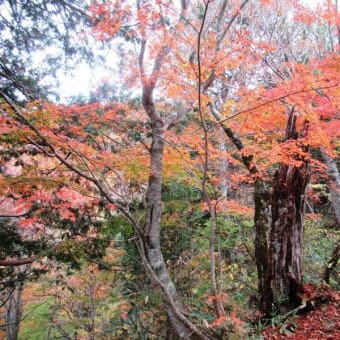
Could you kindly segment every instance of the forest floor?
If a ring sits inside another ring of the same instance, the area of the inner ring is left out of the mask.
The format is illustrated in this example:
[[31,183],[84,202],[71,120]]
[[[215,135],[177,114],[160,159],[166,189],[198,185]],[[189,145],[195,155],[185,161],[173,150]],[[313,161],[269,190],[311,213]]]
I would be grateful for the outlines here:
[[340,293],[326,286],[323,286],[318,289],[311,285],[307,285],[305,290],[307,293],[307,311],[303,311],[298,315],[293,316],[274,327],[266,328],[261,335],[266,340],[288,339],[295,340],[335,340],[340,339]]

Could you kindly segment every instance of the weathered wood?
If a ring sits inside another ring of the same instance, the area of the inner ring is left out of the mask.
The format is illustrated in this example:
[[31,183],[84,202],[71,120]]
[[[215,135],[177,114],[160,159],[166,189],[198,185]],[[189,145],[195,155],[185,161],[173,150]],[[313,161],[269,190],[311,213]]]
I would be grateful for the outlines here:
[[[308,161],[304,159],[299,152],[296,152],[295,159],[301,161],[300,165],[281,164],[274,176],[273,183],[272,204],[272,215],[267,264],[267,270],[264,285],[264,293],[263,298],[262,311],[269,315],[273,308],[281,312],[285,312],[301,304],[303,260],[303,239],[304,227],[303,223],[305,207],[305,193],[310,177],[310,171]],[[287,125],[286,134],[286,141],[291,140],[295,140],[299,137],[296,131],[296,120],[297,116],[291,111]]]
[[260,299],[260,304],[262,304],[263,298],[265,296],[264,285],[264,281],[266,276],[267,268],[268,246],[268,236],[271,223],[271,201],[270,192],[268,187],[263,180],[257,179],[254,185],[254,197],[255,211],[254,215],[255,235],[254,246],[255,244],[255,257],[257,269],[258,279],[258,288]]

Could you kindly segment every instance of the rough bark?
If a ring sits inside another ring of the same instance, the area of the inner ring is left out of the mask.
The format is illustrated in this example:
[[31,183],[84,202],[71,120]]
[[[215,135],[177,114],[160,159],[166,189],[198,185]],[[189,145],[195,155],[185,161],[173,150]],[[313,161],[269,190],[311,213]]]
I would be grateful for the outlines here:
[[[297,152],[296,158],[303,162],[300,166],[281,164],[274,176],[273,183],[272,206],[272,218],[268,254],[267,270],[264,285],[264,290],[262,310],[265,314],[270,314],[274,309],[280,312],[284,312],[297,306],[301,303],[302,283],[303,257],[303,236],[304,228],[303,224],[305,204],[305,193],[310,177],[310,172],[308,162],[303,160]],[[286,135],[286,140],[290,140],[297,139],[296,126],[296,116],[292,111],[287,124]]]
[[264,281],[266,276],[267,268],[268,246],[268,235],[271,223],[271,199],[268,187],[266,185],[263,180],[257,179],[254,185],[254,196],[255,212],[254,216],[255,234],[255,257],[257,269],[258,279],[258,288],[259,294],[261,298],[260,303],[261,305],[263,302],[263,296],[265,295],[264,288]]

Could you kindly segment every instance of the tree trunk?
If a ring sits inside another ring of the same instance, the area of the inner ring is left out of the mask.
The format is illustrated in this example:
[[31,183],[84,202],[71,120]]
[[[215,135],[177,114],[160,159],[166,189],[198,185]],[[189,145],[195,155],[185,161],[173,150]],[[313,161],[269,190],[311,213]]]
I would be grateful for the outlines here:
[[[170,50],[169,46],[164,45],[154,63],[154,68],[150,77],[146,77],[144,62],[145,50],[147,41],[145,36],[141,43],[141,48],[139,56],[139,63],[143,90],[142,101],[144,110],[150,119],[151,125],[152,142],[149,149],[150,157],[150,163],[148,187],[146,193],[146,218],[143,230],[138,227],[136,229],[142,246],[139,245],[139,251],[147,274],[158,286],[166,303],[166,311],[170,321],[177,334],[180,339],[188,339],[194,336],[198,339],[209,339],[184,315],[181,301],[164,261],[160,245],[160,236],[162,207],[161,194],[163,170],[164,140],[164,134],[166,130],[175,120],[169,120],[166,125],[164,120],[156,110],[153,99],[153,93],[158,77],[163,60]],[[182,2],[182,10],[186,9],[184,2]],[[138,9],[140,4],[138,1]]]
[[[273,309],[279,312],[284,312],[297,306],[301,303],[302,283],[303,257],[303,235],[304,229],[303,224],[305,204],[305,191],[310,179],[310,172],[308,162],[303,159],[297,151],[295,159],[302,162],[300,166],[281,164],[274,177],[273,182],[272,207],[272,218],[270,234],[266,275],[264,283],[262,311],[268,315]],[[292,111],[287,124],[286,135],[286,141],[290,140],[297,139],[296,126],[296,116]]]
[[18,336],[19,331],[22,312],[22,297],[23,285],[24,285],[22,281],[17,281],[15,289],[12,293],[11,296],[6,303],[5,308],[5,316],[6,332],[6,336],[7,340],[16,340]]
[[258,289],[260,297],[260,305],[264,304],[263,303],[263,297],[265,296],[264,287],[264,283],[266,275],[267,269],[268,245],[268,234],[270,229],[271,221],[271,199],[270,195],[269,190],[263,180],[259,179],[255,181],[254,190],[254,196],[255,212],[254,216],[255,234],[255,257],[257,269],[258,277]]
[[[248,155],[242,154],[242,161],[243,163],[255,180],[254,187],[254,194],[255,212],[254,216],[255,234],[255,254],[258,276],[258,285],[260,297],[260,309],[263,310],[263,297],[265,296],[264,285],[267,269],[268,245],[268,236],[271,223],[271,198],[268,186],[266,184],[262,179],[254,161],[254,157],[252,154]],[[225,124],[222,117],[213,104],[209,104],[209,106],[213,115],[220,124],[225,134],[239,151],[243,150],[244,146],[241,140],[234,131]]]
[[325,150],[321,150],[322,154],[322,157],[323,161],[327,167],[327,172],[329,177],[330,185],[330,190],[331,194],[332,204],[337,225],[339,225],[340,227],[340,175],[337,166],[336,161],[331,157],[327,154]]
[[[338,228],[340,225],[340,177],[337,165],[335,160],[326,153],[325,150],[321,150],[322,152],[322,158],[327,167],[327,172],[329,176],[330,186],[329,184],[331,195],[332,205],[336,222]],[[331,257],[325,267],[324,273],[323,277],[326,283],[329,283],[331,274],[334,269],[335,269],[339,259],[340,255],[340,240],[335,245]]]
[[332,271],[336,268],[340,255],[340,241],[338,241],[335,245],[331,257],[327,263],[325,267],[323,278],[326,283],[329,284]]
[[[160,241],[161,213],[162,215],[161,194],[163,167],[164,137],[163,124],[160,120],[153,124],[152,131],[152,144],[150,150],[150,171],[148,187],[146,194],[146,222],[143,232],[144,246],[148,261],[166,291],[167,295],[171,297],[177,307],[182,310],[182,305],[174,284],[170,276],[161,252]],[[176,316],[171,306],[167,306],[167,313],[172,325],[181,339],[189,338],[190,331],[186,325]]]

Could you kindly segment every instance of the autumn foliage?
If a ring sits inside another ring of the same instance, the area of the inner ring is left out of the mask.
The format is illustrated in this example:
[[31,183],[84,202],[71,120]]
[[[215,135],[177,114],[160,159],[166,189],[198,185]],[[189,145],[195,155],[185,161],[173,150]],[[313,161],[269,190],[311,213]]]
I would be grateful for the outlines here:
[[[339,105],[339,14],[330,0],[314,9],[296,0],[278,1],[149,1],[138,0],[134,3],[116,0],[112,1],[92,1],[86,11],[90,27],[82,32],[82,38],[93,39],[114,54],[120,49],[121,56],[116,74],[104,76],[105,85],[120,88],[130,94],[85,103],[61,104],[42,98],[27,98],[24,106],[0,90],[0,117],[0,216],[25,239],[43,239],[46,243],[42,249],[14,255],[3,254],[3,261],[28,256],[43,265],[60,261],[75,263],[78,269],[87,261],[105,262],[106,248],[114,248],[112,240],[102,233],[113,218],[123,217],[113,228],[122,228],[113,236],[131,239],[145,276],[165,304],[165,310],[174,333],[184,338],[192,334],[202,339],[226,335],[227,331],[245,327],[242,316],[225,308],[227,298],[223,291],[223,274],[226,269],[220,245],[235,231],[231,228],[230,216],[254,217],[255,246],[242,245],[259,265],[258,233],[263,232],[264,270],[259,276],[259,304],[268,317],[273,306],[280,311],[278,291],[270,292],[272,300],[263,304],[266,289],[272,286],[269,268],[277,258],[275,236],[284,244],[287,216],[279,215],[294,206],[295,219],[289,227],[298,220],[302,242],[306,192],[310,180],[316,182],[326,177],[330,170],[320,156],[323,152],[333,159],[338,157],[340,128]],[[173,268],[182,267],[203,257],[210,260],[203,277],[210,281],[208,311],[214,314],[209,320],[192,317],[196,306],[187,304],[183,296],[192,294],[173,278]],[[163,256],[174,243],[162,243],[178,232],[184,233],[191,228],[203,231],[203,224],[210,231],[203,251],[189,255],[189,249],[181,249],[175,260]],[[93,299],[107,298],[110,285],[95,281],[95,277],[100,275],[97,266],[90,275],[74,276],[64,280],[69,290],[81,292],[83,285],[91,286]],[[180,201],[189,196],[183,209],[170,197],[174,183],[187,191],[185,195],[177,192]],[[121,319],[128,320],[128,303],[123,302]],[[256,218],[266,212],[266,226]],[[302,245],[297,256],[302,269]],[[279,255],[286,256],[286,248],[280,248]],[[301,183],[302,193],[295,189],[296,183]],[[301,281],[294,295],[300,295]],[[261,201],[255,202],[260,189]],[[295,307],[296,301],[283,307]],[[65,294],[65,299],[72,301],[72,296]],[[260,222],[266,230],[257,229]]]

